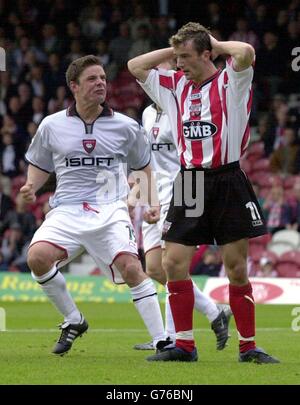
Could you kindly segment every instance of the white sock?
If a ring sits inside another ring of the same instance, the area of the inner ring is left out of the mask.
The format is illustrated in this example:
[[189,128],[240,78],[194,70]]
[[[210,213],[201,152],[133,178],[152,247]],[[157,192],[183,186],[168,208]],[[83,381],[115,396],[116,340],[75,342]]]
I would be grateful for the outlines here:
[[149,277],[137,286],[130,288],[132,296],[134,303],[146,326],[155,346],[158,341],[165,339],[163,322],[160,308],[159,304],[156,290],[154,284]]
[[64,317],[64,321],[67,322],[76,324],[81,322],[81,315],[73,299],[67,289],[65,279],[61,273],[57,270],[56,266],[53,266],[50,271],[42,276],[37,276],[33,273],[31,273],[33,278],[39,283],[44,292],[50,300],[58,310]]
[[206,315],[209,321],[210,322],[214,321],[218,316],[219,315],[219,311],[215,303],[199,289],[195,283],[193,282],[194,295],[195,299],[194,308],[198,311]]
[[172,314],[170,305],[169,300],[169,295],[167,285],[165,287],[166,291],[165,310],[165,333],[166,337],[170,337],[170,338],[174,343],[176,339],[176,334],[175,327]]

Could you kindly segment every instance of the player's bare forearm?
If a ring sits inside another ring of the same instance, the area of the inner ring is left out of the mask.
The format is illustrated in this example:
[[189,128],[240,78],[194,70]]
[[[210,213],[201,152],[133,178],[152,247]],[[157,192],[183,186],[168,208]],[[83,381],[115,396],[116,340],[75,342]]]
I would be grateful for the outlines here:
[[142,169],[143,175],[141,175],[141,172],[134,172],[132,174],[132,178],[134,178],[136,173],[137,173],[136,181],[129,194],[128,198],[129,212],[130,210],[130,206],[135,206],[138,200],[142,204],[146,205],[148,207],[144,213],[144,219],[147,223],[152,224],[158,222],[160,217],[160,205],[158,197],[156,181],[155,180],[150,164]]
[[174,50],[171,46],[170,48],[165,48],[153,51],[136,57],[128,61],[128,68],[132,75],[142,82],[145,82],[148,76],[151,69],[166,61],[170,60],[174,55]]
[[244,42],[236,41],[218,41],[211,36],[212,52],[218,55],[227,54],[233,57],[234,61],[234,68],[239,71],[243,70],[249,67],[253,63],[255,56],[255,52],[253,47],[249,44]]
[[38,191],[46,182],[49,178],[50,174],[30,164],[29,164],[28,168],[27,179],[26,184],[32,184],[34,192]]
[[135,183],[130,189],[127,200],[128,207],[135,207],[140,199],[140,188],[138,183]]
[[25,184],[22,188],[21,186],[20,192],[25,202],[30,203],[34,202],[35,200],[35,195],[36,191],[40,189],[46,182],[51,174],[39,169],[33,165],[29,164],[28,168],[27,179]]
[[147,177],[147,190],[148,204],[151,206],[158,206],[160,205],[157,191],[157,187],[156,183],[152,170],[151,165],[147,165],[143,170]]

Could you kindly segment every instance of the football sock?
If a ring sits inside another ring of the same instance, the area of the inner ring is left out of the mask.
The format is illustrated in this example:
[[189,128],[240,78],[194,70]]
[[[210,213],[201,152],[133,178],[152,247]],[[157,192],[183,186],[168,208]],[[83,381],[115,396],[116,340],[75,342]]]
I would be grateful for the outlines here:
[[165,310],[165,333],[166,337],[169,337],[174,343],[176,339],[176,336],[175,327],[171,310],[170,306],[168,289],[167,285],[165,286],[166,290]]
[[31,272],[33,278],[39,283],[42,289],[49,299],[64,317],[64,321],[75,324],[80,323],[81,319],[81,315],[73,299],[67,289],[65,279],[59,270],[54,265],[49,272],[41,276],[37,276]]
[[149,278],[145,280],[137,286],[130,288],[133,301],[148,330],[148,331],[152,338],[154,346],[156,346],[157,342],[165,339],[164,328],[163,321],[159,304],[156,290],[153,281]]
[[256,347],[255,342],[255,306],[254,299],[252,293],[252,287],[249,281],[248,285],[242,286],[229,285],[229,294],[230,306],[232,310],[235,320],[238,333],[239,341],[239,346],[240,352],[245,352]]
[[198,311],[206,315],[209,321],[212,322],[218,317],[219,313],[219,311],[215,303],[200,290],[194,282],[193,283],[194,295],[195,299],[194,308]]
[[180,280],[178,281],[169,281],[167,284],[169,292],[169,300],[175,326],[176,334],[176,347],[183,349],[189,352],[193,351],[195,344],[193,336],[193,316],[194,298],[193,285],[191,280]]
[[[194,308],[198,311],[206,315],[209,321],[212,322],[219,316],[219,311],[215,303],[200,290],[197,285],[193,281],[194,299]],[[165,314],[165,329],[166,337],[170,337],[171,341],[175,341],[176,337],[175,327],[170,306],[169,299],[168,289],[166,285],[166,291]]]

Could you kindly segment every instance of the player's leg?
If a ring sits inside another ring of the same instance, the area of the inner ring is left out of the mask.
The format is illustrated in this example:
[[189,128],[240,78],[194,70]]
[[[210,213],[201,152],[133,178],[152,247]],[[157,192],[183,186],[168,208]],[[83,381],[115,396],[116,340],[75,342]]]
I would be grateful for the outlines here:
[[81,318],[80,313],[66,288],[65,280],[61,273],[57,268],[56,263],[67,258],[67,252],[61,248],[55,246],[51,243],[41,241],[31,245],[28,251],[28,265],[31,270],[33,278],[38,282],[45,293],[53,304],[55,305],[59,312],[63,314],[64,320],[73,323],[78,323]]
[[114,264],[120,273],[125,282],[130,288],[131,294],[135,305],[146,326],[149,333],[151,335],[154,347],[156,347],[157,342],[165,339],[163,322],[156,289],[152,280],[143,272],[141,264],[137,257],[127,254],[120,254],[114,262]]
[[[161,262],[162,258],[162,250],[160,246],[155,246],[157,247],[152,248],[146,252],[145,256],[146,268],[146,274],[152,279],[156,281],[165,287],[166,281],[166,277],[165,273],[162,268]],[[139,350],[151,350],[155,349],[153,341],[134,345],[134,349]],[[167,326],[167,321],[166,323],[165,332],[165,336],[168,337]]]
[[[31,270],[32,277],[39,283],[43,291],[52,303],[62,315],[64,317],[64,321],[61,326],[62,331],[59,339],[53,350],[54,354],[63,354],[70,349],[74,340],[87,330],[88,326],[66,287],[66,280],[58,269],[82,252],[82,248],[72,239],[68,233],[68,228],[74,230],[75,226],[72,218],[70,219],[66,209],[62,212],[57,208],[49,213],[41,226],[35,233],[28,251],[28,265]],[[71,329],[74,333],[69,334]],[[76,225],[80,226],[78,220]]]
[[146,271],[147,275],[162,285],[166,285],[167,280],[166,275],[162,267],[162,257],[163,249],[160,248],[162,247],[157,246],[157,247],[145,252]]
[[[208,319],[211,324],[211,327],[215,334],[216,338],[216,346],[217,350],[222,350],[226,347],[226,343],[229,337],[228,329],[229,323],[230,318],[232,314],[229,305],[225,305],[219,306],[211,299],[201,291],[193,280],[194,302],[194,309],[199,312],[205,315]],[[176,338],[175,327],[171,310],[169,300],[169,296],[168,291],[166,296],[165,311],[165,330],[166,336],[170,338],[170,340],[175,342]]]
[[166,242],[165,249],[165,253],[163,258],[162,265],[167,274],[168,281],[167,285],[169,293],[169,300],[175,326],[176,334],[176,347],[161,351],[155,355],[148,357],[148,361],[197,361],[197,354],[193,334],[193,313],[194,301],[193,284],[189,275],[189,267],[191,259],[194,253],[194,246],[185,246],[178,243]]
[[[205,315],[208,319],[216,336],[217,340],[217,349],[221,350],[225,348],[228,337],[228,326],[231,313],[229,307],[226,315],[223,309],[218,307],[215,302],[202,292],[193,281],[194,301],[194,306],[195,310]],[[169,299],[169,295],[167,290],[165,310],[165,324],[166,336],[170,337],[171,341],[175,341],[176,335],[174,323],[170,306]],[[164,257],[164,249],[162,249],[162,257]]]
[[247,260],[248,240],[245,239],[223,245],[221,249],[226,272],[230,281],[229,292],[230,305],[235,318],[239,339],[240,361],[260,363],[278,363],[279,361],[265,353],[262,349],[257,349],[255,341],[255,305],[252,293],[252,286],[248,279],[247,270]]
[[143,230],[144,248],[146,252],[146,269],[147,273],[150,277],[154,278],[158,281],[163,285],[165,285],[167,294],[166,293],[165,318],[165,325],[166,337],[170,337],[174,343],[176,339],[176,333],[172,313],[170,306],[170,302],[169,298],[168,287],[166,283],[166,273],[163,268],[162,261],[165,257],[165,249],[160,248],[160,246],[165,247],[165,242],[161,240],[163,225],[167,212],[166,206],[162,212],[162,216],[159,223],[151,225],[147,224],[143,224]]
[[61,325],[62,332],[53,350],[54,354],[62,355],[69,351],[75,339],[83,334],[88,328],[88,324],[80,312],[66,287],[66,280],[56,266],[56,262],[66,259],[66,251],[46,242],[38,242],[31,246],[28,252],[28,265],[32,272],[32,277],[37,281],[48,298],[57,309],[64,316],[64,321]]
[[[162,266],[162,259],[165,253],[165,242],[161,240],[163,228],[163,224],[168,211],[168,206],[166,205],[162,208],[160,221],[156,224],[150,225],[146,223],[143,224],[143,238],[145,253],[146,267],[146,271],[149,276],[164,285],[166,289],[165,316],[165,336],[175,343],[176,335],[173,318],[170,307],[166,273]],[[137,345],[137,348],[150,348],[150,345]]]
[[228,327],[229,329],[229,323],[232,313],[229,305],[218,305],[209,297],[202,292],[197,285],[193,281],[194,298],[195,302],[194,307],[197,311],[204,314],[208,319],[211,324],[211,328],[215,334],[216,338],[216,346],[217,350],[223,350],[226,346],[227,341],[229,337]]
[[222,257],[226,272],[230,282],[229,289],[229,293],[230,305],[234,315],[239,337],[240,353],[255,348],[255,314],[254,299],[252,293],[252,288],[249,282],[247,272],[247,257],[248,241],[245,239],[233,242],[221,246]]
[[[98,218],[107,217],[107,221],[104,225],[104,230],[98,229],[85,236],[85,245],[86,249],[94,259],[103,272],[115,283],[127,283],[130,289],[133,301],[145,324],[155,344],[160,340],[164,340],[164,327],[156,290],[154,283],[143,271],[142,266],[138,258],[137,247],[133,227],[130,220],[126,204],[119,200],[118,202],[101,207],[101,216]],[[95,217],[94,222],[98,219]]]
[[[221,350],[225,348],[228,337],[228,325],[231,314],[230,308],[228,306],[228,312],[225,313],[221,307],[220,310],[213,300],[212,300],[201,291],[193,281],[193,286],[195,301],[194,308],[198,311],[206,315],[217,338],[217,349]],[[169,296],[166,284],[166,275],[161,264],[165,249],[161,249],[159,246],[155,246],[147,251],[145,256],[146,262],[146,272],[150,277],[166,287],[165,316],[165,336],[173,342],[176,340],[176,335],[174,323],[169,301]],[[150,350],[154,348],[152,342],[135,345],[134,348],[138,350]],[[146,246],[150,246],[150,241],[154,242],[154,232],[152,232],[152,238],[150,238],[150,232],[148,232],[149,224],[144,238]],[[153,224],[151,228],[156,227]],[[157,244],[156,240],[153,244]]]
[[[229,295],[230,305],[236,322],[239,339],[239,357],[240,361],[252,361],[258,363],[274,363],[279,361],[256,348],[255,339],[255,307],[251,284],[248,279],[247,268],[248,238],[258,236],[266,232],[262,213],[251,185],[245,175],[238,167],[229,172],[222,175],[223,181],[216,183],[218,195],[225,196],[214,206],[215,220],[214,225],[216,242],[221,246],[222,256],[226,272],[230,281],[229,290]],[[226,192],[229,188],[231,193]]]
[[143,244],[145,255],[146,273],[154,280],[158,282],[163,285],[167,284],[166,283],[166,275],[162,268],[162,248],[161,233],[162,223],[165,217],[166,213],[164,207],[161,212],[161,217],[158,223],[153,224],[149,224],[144,221],[142,228],[143,240]]
[[171,310],[169,301],[169,297],[167,285],[167,280],[166,273],[163,269],[162,264],[162,258],[164,254],[165,249],[158,248],[148,251],[146,254],[146,271],[149,276],[157,281],[164,286],[166,291],[165,308],[165,334],[166,338],[170,340],[171,342],[175,342],[176,336],[175,327]]

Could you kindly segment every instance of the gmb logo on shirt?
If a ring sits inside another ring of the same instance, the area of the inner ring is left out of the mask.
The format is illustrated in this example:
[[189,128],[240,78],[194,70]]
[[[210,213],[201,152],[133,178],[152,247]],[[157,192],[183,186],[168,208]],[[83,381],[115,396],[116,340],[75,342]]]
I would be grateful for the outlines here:
[[216,125],[215,125],[210,122],[194,120],[192,121],[185,121],[183,124],[183,134],[185,138],[192,140],[198,140],[207,138],[212,136],[216,133],[218,129]]

